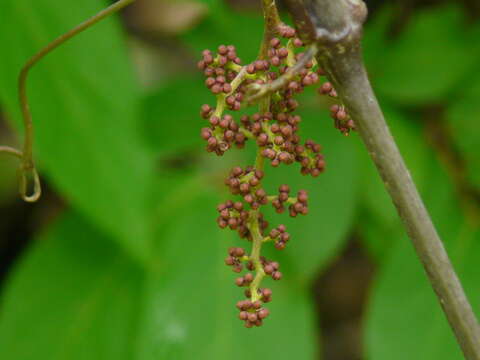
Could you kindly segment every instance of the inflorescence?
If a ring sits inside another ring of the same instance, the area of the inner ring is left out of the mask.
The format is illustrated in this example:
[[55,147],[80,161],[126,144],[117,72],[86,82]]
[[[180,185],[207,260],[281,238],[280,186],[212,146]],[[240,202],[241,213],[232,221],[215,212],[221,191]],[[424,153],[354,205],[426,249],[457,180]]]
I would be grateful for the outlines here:
[[[325,170],[325,162],[320,145],[311,140],[302,143],[298,132],[302,117],[293,113],[299,105],[295,97],[307,87],[318,83],[323,73],[314,60],[308,61],[303,68],[293,75],[289,73],[289,79],[284,86],[259,100],[257,112],[252,115],[233,115],[250,104],[246,101],[253,89],[267,85],[288,73],[306,53],[299,51],[303,46],[294,29],[282,24],[276,31],[277,36],[270,39],[267,50],[256,61],[243,66],[234,46],[220,45],[215,53],[206,49],[198,66],[205,76],[205,85],[217,98],[216,107],[205,104],[201,106],[200,115],[209,122],[200,132],[207,144],[205,149],[220,156],[233,147],[243,148],[248,140],[254,142],[258,148],[255,165],[233,168],[224,182],[233,195],[240,196],[238,201],[229,200],[217,206],[218,214],[217,222],[219,227],[237,231],[240,238],[253,242],[250,254],[243,247],[230,247],[224,263],[237,273],[247,272],[235,280],[237,286],[247,288],[244,292],[246,299],[238,302],[239,318],[244,321],[246,327],[260,326],[270,312],[263,305],[272,299],[272,290],[260,286],[264,277],[269,276],[274,280],[281,280],[280,263],[267,259],[259,254],[264,243],[272,242],[277,250],[284,250],[291,239],[284,224],[273,227],[265,220],[261,208],[270,204],[278,214],[287,211],[291,217],[308,214],[308,193],[303,189],[292,195],[289,185],[280,185],[278,193],[269,196],[262,185],[265,175],[263,167],[266,160],[274,167],[298,163],[302,174],[317,177]],[[336,126],[342,133],[348,134],[355,126],[342,105],[333,105],[331,110]],[[320,86],[319,93],[333,97],[338,96],[329,81]]]

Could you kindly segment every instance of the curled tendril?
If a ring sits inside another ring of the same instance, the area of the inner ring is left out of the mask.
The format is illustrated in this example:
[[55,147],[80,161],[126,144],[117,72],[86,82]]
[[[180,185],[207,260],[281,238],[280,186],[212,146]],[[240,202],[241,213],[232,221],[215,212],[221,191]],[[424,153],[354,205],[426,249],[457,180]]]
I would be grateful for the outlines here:
[[[41,196],[42,191],[40,179],[37,171],[35,167],[33,166],[26,167],[24,162],[25,158],[24,154],[20,150],[7,146],[0,146],[0,153],[4,153],[15,157],[21,160],[21,164],[18,170],[19,175],[19,192],[22,199],[27,202],[36,202]],[[29,185],[30,181],[32,184],[32,188],[33,190],[31,194],[28,194]]]
[[[19,167],[19,191],[23,200],[27,202],[36,202],[41,196],[41,182],[33,160],[33,141],[34,135],[32,118],[29,106],[27,92],[27,81],[30,70],[42,59],[61,45],[85,30],[91,27],[108,16],[117,12],[136,0],[120,0],[99,12],[98,13],[57,38],[42,49],[27,61],[21,70],[18,81],[18,93],[19,99],[25,131],[25,137],[23,151],[7,146],[0,146],[0,153],[4,153],[19,158],[21,163]],[[29,194],[28,188],[32,188],[32,193]]]
[[[20,168],[19,173],[19,191],[21,196],[24,201],[29,202],[36,202],[41,196],[42,191],[40,179],[36,168],[24,169]],[[28,192],[30,182],[34,183],[33,184],[33,191],[30,195]]]
[[[26,157],[23,152],[17,149],[7,146],[0,146],[0,153],[4,153],[15,157],[19,159],[21,163],[18,170],[19,182],[19,192],[22,199],[26,202],[36,202],[41,196],[42,191],[40,179],[37,171],[35,167],[31,161],[31,157]],[[32,188],[32,192],[33,193],[29,194],[28,188]]]

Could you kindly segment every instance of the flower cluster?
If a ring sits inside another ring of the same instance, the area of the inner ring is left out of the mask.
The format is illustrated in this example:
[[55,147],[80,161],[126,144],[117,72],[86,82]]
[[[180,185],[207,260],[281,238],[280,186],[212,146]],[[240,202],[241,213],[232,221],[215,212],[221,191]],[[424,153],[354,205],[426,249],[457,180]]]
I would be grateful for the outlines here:
[[[343,135],[348,136],[351,130],[355,130],[355,124],[353,120],[348,113],[343,105],[335,104],[330,107],[330,115],[334,121],[334,125]],[[321,95],[326,95],[332,98],[338,98],[338,95],[332,84],[329,82],[324,82],[317,92]]]
[[[220,229],[228,228],[237,232],[239,237],[252,243],[250,253],[244,247],[230,247],[224,263],[237,273],[246,272],[234,280],[237,286],[247,288],[244,292],[246,299],[238,302],[239,317],[248,328],[261,325],[270,312],[263,305],[271,301],[272,293],[271,289],[260,287],[265,277],[281,280],[280,264],[261,256],[262,244],[272,242],[277,250],[285,249],[291,238],[284,224],[272,226],[264,218],[261,208],[271,204],[277,213],[287,212],[291,217],[308,214],[308,193],[303,189],[292,195],[290,187],[285,184],[280,186],[276,195],[268,195],[262,183],[265,178],[264,163],[268,162],[273,167],[297,163],[301,174],[317,177],[325,170],[325,160],[321,152],[321,146],[311,140],[302,142],[299,131],[302,118],[293,112],[300,106],[295,97],[307,87],[316,84],[323,73],[314,60],[306,61],[304,66],[293,75],[291,70],[306,55],[300,51],[303,45],[293,28],[281,24],[276,31],[277,36],[269,39],[261,56],[251,63],[243,65],[233,45],[220,45],[216,52],[205,50],[198,66],[205,76],[205,85],[216,97],[216,107],[206,104],[202,105],[199,115],[207,121],[207,125],[201,130],[201,136],[206,142],[206,150],[220,156],[233,147],[243,148],[249,140],[257,146],[257,158],[253,166],[233,167],[224,182],[232,194],[239,197],[238,201],[229,200],[217,206],[218,215],[217,222]],[[288,79],[282,87],[259,100],[257,112],[237,115],[235,114],[250,104],[246,100],[253,89],[268,85],[287,75]]]

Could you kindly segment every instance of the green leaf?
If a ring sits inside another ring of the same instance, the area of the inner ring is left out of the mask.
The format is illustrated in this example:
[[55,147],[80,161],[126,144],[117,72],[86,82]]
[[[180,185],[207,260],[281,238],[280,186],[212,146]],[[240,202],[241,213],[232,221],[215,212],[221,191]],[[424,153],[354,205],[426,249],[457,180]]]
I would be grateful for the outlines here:
[[[140,138],[136,123],[139,94],[117,24],[110,19],[85,32],[51,54],[33,69],[28,86],[34,123],[37,131],[35,139],[40,168],[74,207],[110,233],[138,258],[147,257],[150,238],[146,204],[153,175],[151,156]],[[57,36],[99,11],[106,4],[102,1],[90,0],[68,4],[54,0],[7,0],[2,2],[2,10],[0,14],[0,39],[3,49],[0,65],[0,98],[11,116],[20,124],[20,115],[16,97],[16,77],[23,63],[37,51]]]
[[82,360],[137,359],[213,359],[259,357],[267,351],[280,360],[298,357],[307,359],[313,358],[316,345],[313,329],[313,316],[307,289],[296,283],[289,270],[285,268],[285,279],[280,282],[265,280],[274,292],[274,300],[269,307],[272,314],[261,329],[245,329],[237,318],[236,301],[242,298],[243,291],[234,285],[235,274],[222,263],[229,246],[245,244],[248,248],[250,243],[236,238],[233,232],[216,227],[215,196],[209,192],[175,211],[173,221],[160,228],[155,261],[148,267],[138,268],[116,248],[114,242],[77,216],[69,215],[57,224],[47,237],[41,238],[18,265],[3,294],[0,318],[0,357],[12,360],[29,360],[38,358]]
[[388,3],[385,3],[382,8],[378,9],[376,14],[367,21],[364,31],[365,31],[362,42],[362,46],[364,59],[372,77],[382,64],[382,57],[378,57],[379,51],[384,51],[388,43],[388,32],[390,24],[392,21],[392,14],[394,10]]
[[167,149],[171,152],[186,150],[196,150],[205,145],[205,141],[200,137],[200,129],[207,125],[207,121],[201,118],[199,113],[201,105],[205,103],[215,104],[216,98],[204,85],[204,80],[198,73],[198,76],[182,76],[166,83],[161,88],[145,97],[143,104],[144,128],[145,136],[150,142],[152,149],[159,151]]
[[[399,359],[446,360],[463,359],[461,352],[450,328],[418,259],[407,237],[403,236],[398,239],[397,244],[387,264],[382,270],[376,283],[373,300],[371,304],[367,330],[367,346],[369,358],[373,360],[387,358],[394,360]],[[455,262],[456,269],[471,302],[478,314],[480,310],[478,306],[480,299],[477,289],[477,275],[479,256],[479,233],[468,230],[459,229],[454,238],[459,244],[469,242],[464,251],[466,256]]]
[[399,227],[400,220],[397,215],[396,221],[392,223],[384,223],[381,219],[365,209],[360,213],[359,217],[361,221],[358,226],[362,242],[368,251],[368,253],[375,262],[376,264],[381,266],[383,262],[388,261],[388,255],[394,246],[399,236],[404,234],[405,230],[400,225]]
[[[140,321],[139,359],[146,360],[164,358],[187,359],[222,359],[226,357],[232,360],[259,357],[267,351],[273,357],[280,359],[290,359],[295,356],[307,359],[313,357],[315,345],[313,335],[311,307],[307,298],[308,293],[305,288],[300,288],[293,280],[289,269],[285,270],[285,279],[277,283],[267,279],[264,280],[274,292],[274,300],[266,306],[271,310],[271,315],[260,329],[245,329],[241,321],[237,319],[238,312],[234,304],[243,297],[243,290],[234,285],[235,274],[223,263],[229,246],[244,246],[248,249],[250,244],[237,238],[232,231],[218,229],[214,220],[217,215],[212,196],[200,198],[179,214],[169,230],[163,235],[168,241],[162,241],[159,251],[164,259],[149,275],[144,297],[146,299],[144,313]],[[293,333],[286,329],[296,329]]]
[[[388,259],[382,268],[375,283],[368,313],[366,335],[368,357],[373,360],[380,359],[404,359],[441,360],[464,359],[431,286],[407,235],[394,235],[397,239]],[[429,209],[461,281],[474,308],[478,314],[480,299],[478,291],[478,264],[480,251],[478,226],[471,227],[458,205],[453,188],[437,166],[431,166],[430,187],[424,196]]]
[[109,238],[102,235],[79,217],[69,213],[47,235],[40,238],[17,265],[4,290],[1,304],[0,329],[0,358],[16,360],[49,359],[55,360],[66,359],[131,359],[135,330],[135,326],[140,304],[139,294],[142,288],[143,278],[141,271],[130,263],[123,253],[117,250]]
[[467,29],[461,8],[454,6],[443,6],[415,12],[410,21],[401,34],[391,42],[389,46],[378,48],[377,53],[378,58],[375,62],[375,67],[370,69],[375,86],[379,93],[399,103],[416,105],[440,101],[449,97],[462,83],[468,73],[474,70],[480,56],[478,42],[471,31]]
[[16,184],[17,178],[17,160],[12,158],[8,156],[0,156],[0,172],[3,176],[0,176],[0,204],[5,201],[9,201],[13,196],[17,196]]
[[480,129],[477,124],[480,118],[480,75],[478,72],[466,82],[464,88],[456,97],[448,108],[447,113],[447,124],[456,145],[461,152],[461,156],[465,159],[467,167],[467,179],[478,188],[480,188],[480,159],[478,155],[478,145],[480,141]]
[[202,2],[208,5],[209,15],[197,26],[191,29],[183,37],[186,43],[197,53],[199,58],[202,50],[207,49],[215,50],[221,44],[233,44],[237,49],[237,53],[245,65],[255,60],[259,50],[260,45],[263,35],[263,18],[260,11],[253,13],[235,11],[225,1],[219,0],[203,0]]

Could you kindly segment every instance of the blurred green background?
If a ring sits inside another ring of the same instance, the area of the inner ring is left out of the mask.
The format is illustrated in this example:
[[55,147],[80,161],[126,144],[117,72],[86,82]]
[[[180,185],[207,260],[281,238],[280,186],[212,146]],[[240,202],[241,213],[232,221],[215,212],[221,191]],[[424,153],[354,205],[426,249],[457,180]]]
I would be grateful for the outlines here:
[[[55,52],[33,70],[29,85],[31,104],[36,130],[36,155],[46,195],[35,205],[21,203],[16,190],[16,162],[3,155],[0,164],[0,360],[227,359],[421,360],[450,360],[463,358],[397,216],[357,134],[343,138],[332,126],[327,103],[310,90],[301,98],[302,133],[323,145],[329,170],[316,180],[302,178],[294,168],[267,169],[270,187],[287,181],[294,189],[307,188],[312,196],[309,216],[290,222],[286,215],[269,218],[275,223],[286,222],[294,239],[284,253],[271,253],[282,265],[285,280],[270,284],[274,293],[270,317],[262,328],[246,330],[238,319],[234,304],[242,295],[223,259],[229,246],[243,244],[232,232],[216,228],[216,204],[229,197],[221,180],[231,166],[251,164],[254,150],[232,151],[221,159],[205,152],[198,132],[205,122],[198,115],[200,104],[214,103],[194,65],[201,51],[223,43],[236,45],[244,63],[255,59],[262,34],[262,20],[258,0],[138,0],[120,16],[101,23]],[[477,314],[480,309],[478,266],[480,262],[480,1],[391,0],[367,2],[371,11],[364,39],[365,55],[371,78],[393,133],[436,224]],[[16,76],[23,62],[50,40],[106,6],[107,1],[3,0],[0,4],[0,143],[21,144],[21,128],[16,96]]]

